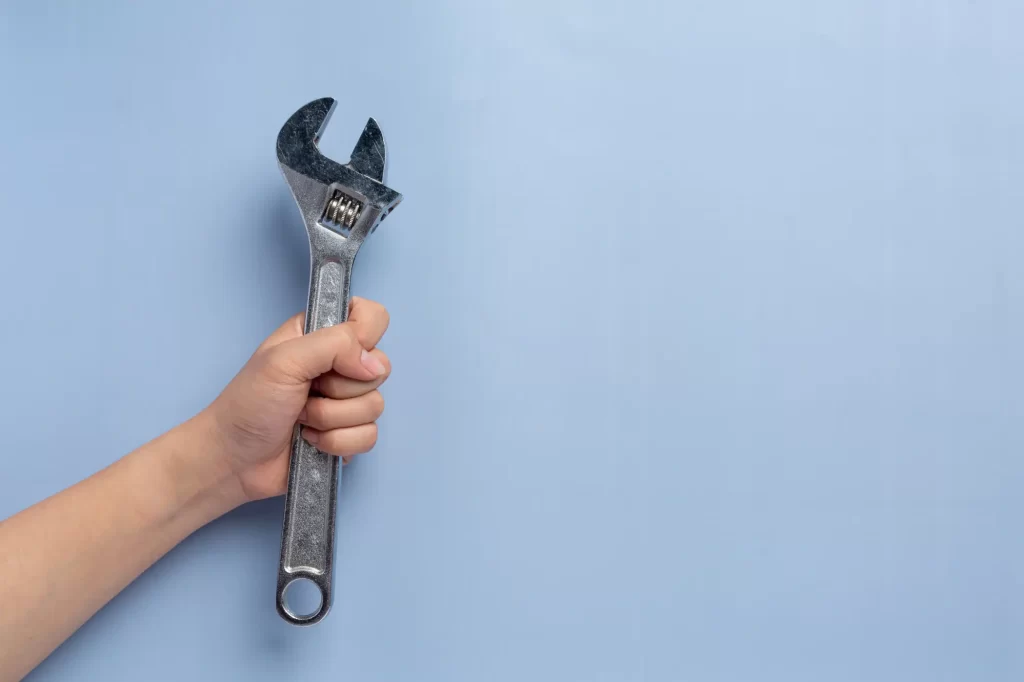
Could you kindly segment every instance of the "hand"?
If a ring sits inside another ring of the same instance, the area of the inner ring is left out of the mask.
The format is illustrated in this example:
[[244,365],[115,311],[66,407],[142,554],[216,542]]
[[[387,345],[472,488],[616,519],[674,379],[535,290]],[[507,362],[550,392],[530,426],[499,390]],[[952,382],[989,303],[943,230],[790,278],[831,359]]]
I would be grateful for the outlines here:
[[285,493],[291,440],[295,422],[303,424],[302,435],[323,452],[349,459],[372,448],[378,435],[375,422],[383,411],[384,401],[377,389],[390,374],[390,364],[385,354],[375,348],[388,326],[389,315],[381,305],[364,299],[352,298],[348,322],[303,335],[304,314],[295,315],[267,338],[237,375],[205,412],[214,425],[220,446],[217,452],[237,480],[246,500],[255,500]]

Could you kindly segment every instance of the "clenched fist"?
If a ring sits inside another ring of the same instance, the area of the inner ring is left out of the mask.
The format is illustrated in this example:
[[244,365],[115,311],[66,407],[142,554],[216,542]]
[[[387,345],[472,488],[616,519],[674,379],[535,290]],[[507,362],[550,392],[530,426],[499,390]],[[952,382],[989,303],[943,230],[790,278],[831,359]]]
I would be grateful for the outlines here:
[[352,298],[348,322],[303,335],[303,314],[295,315],[268,337],[227,387],[206,410],[221,445],[215,452],[233,472],[246,498],[252,500],[283,494],[286,484],[291,436],[296,422],[302,425],[303,438],[324,452],[348,459],[373,447],[377,437],[376,423],[385,405],[377,389],[390,374],[390,363],[384,353],[375,348],[388,327],[389,315],[381,305],[364,299]]

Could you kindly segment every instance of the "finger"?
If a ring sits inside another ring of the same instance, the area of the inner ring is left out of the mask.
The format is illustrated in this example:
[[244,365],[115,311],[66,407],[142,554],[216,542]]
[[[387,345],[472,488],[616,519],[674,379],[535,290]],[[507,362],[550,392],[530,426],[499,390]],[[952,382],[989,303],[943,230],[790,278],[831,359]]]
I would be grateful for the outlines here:
[[287,382],[304,383],[332,370],[343,376],[360,381],[371,381],[385,374],[386,370],[377,358],[363,349],[359,342],[352,324],[342,323],[285,341],[269,349],[267,356],[270,366],[279,372],[279,380]]
[[357,337],[362,347],[371,351],[380,341],[388,327],[390,318],[388,312],[381,304],[359,297],[353,297],[350,302],[350,307],[348,320],[355,326]]
[[302,413],[299,418],[300,422],[320,432],[372,423],[380,417],[384,409],[384,399],[378,391],[372,391],[364,395],[346,400],[340,400],[318,397],[313,397],[308,400]]
[[377,427],[376,423],[371,423],[352,427],[320,431],[305,426],[302,431],[303,437],[321,451],[335,456],[346,457],[367,452],[375,445],[377,438]]
[[370,353],[384,365],[385,373],[370,381],[358,381],[342,376],[335,372],[328,372],[315,380],[314,389],[326,397],[341,400],[364,395],[377,389],[389,376],[391,372],[391,365],[388,357],[381,350],[374,350]]

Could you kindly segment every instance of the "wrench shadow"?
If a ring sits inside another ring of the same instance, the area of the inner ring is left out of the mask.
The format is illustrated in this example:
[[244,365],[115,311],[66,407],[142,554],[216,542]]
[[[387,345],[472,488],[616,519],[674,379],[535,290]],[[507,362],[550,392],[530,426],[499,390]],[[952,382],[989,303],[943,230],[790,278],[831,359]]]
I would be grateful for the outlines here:
[[[308,237],[302,219],[295,206],[294,200],[285,191],[274,194],[260,230],[261,234],[265,236],[265,243],[271,245],[265,251],[272,255],[277,267],[273,268],[281,279],[281,286],[274,288],[285,293],[304,307],[309,278],[310,256]],[[295,297],[294,292],[299,292],[299,296]]]
[[309,281],[309,245],[302,219],[290,194],[276,185],[265,182],[254,182],[245,204],[251,208],[242,215],[232,217],[232,227],[224,232],[217,246],[230,266],[232,290],[226,295],[236,304],[228,306],[224,314],[225,324],[250,331],[254,336],[247,341],[257,343],[288,318],[305,308]]
[[278,616],[274,606],[274,601],[281,537],[281,526],[283,519],[283,496],[246,504],[231,513],[231,523],[245,529],[241,532],[256,532],[260,538],[258,553],[252,558],[260,563],[260,592],[245,600],[248,612],[243,620],[252,630],[248,639],[251,644],[248,656],[267,658],[268,662],[285,659],[294,648],[293,639],[288,636],[287,625]]

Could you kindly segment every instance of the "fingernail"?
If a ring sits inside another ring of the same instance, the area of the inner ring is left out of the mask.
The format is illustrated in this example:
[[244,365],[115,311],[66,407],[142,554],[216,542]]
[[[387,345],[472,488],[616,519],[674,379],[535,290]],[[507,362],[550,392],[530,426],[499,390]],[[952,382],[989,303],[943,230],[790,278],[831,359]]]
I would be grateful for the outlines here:
[[306,420],[307,416],[307,409],[304,407],[298,416],[298,421],[303,422]]
[[309,443],[314,445],[318,442],[319,438],[319,434],[318,432],[303,428],[302,432],[303,438]]
[[382,376],[386,370],[383,364],[373,355],[364,349],[361,354],[361,363],[376,376]]

